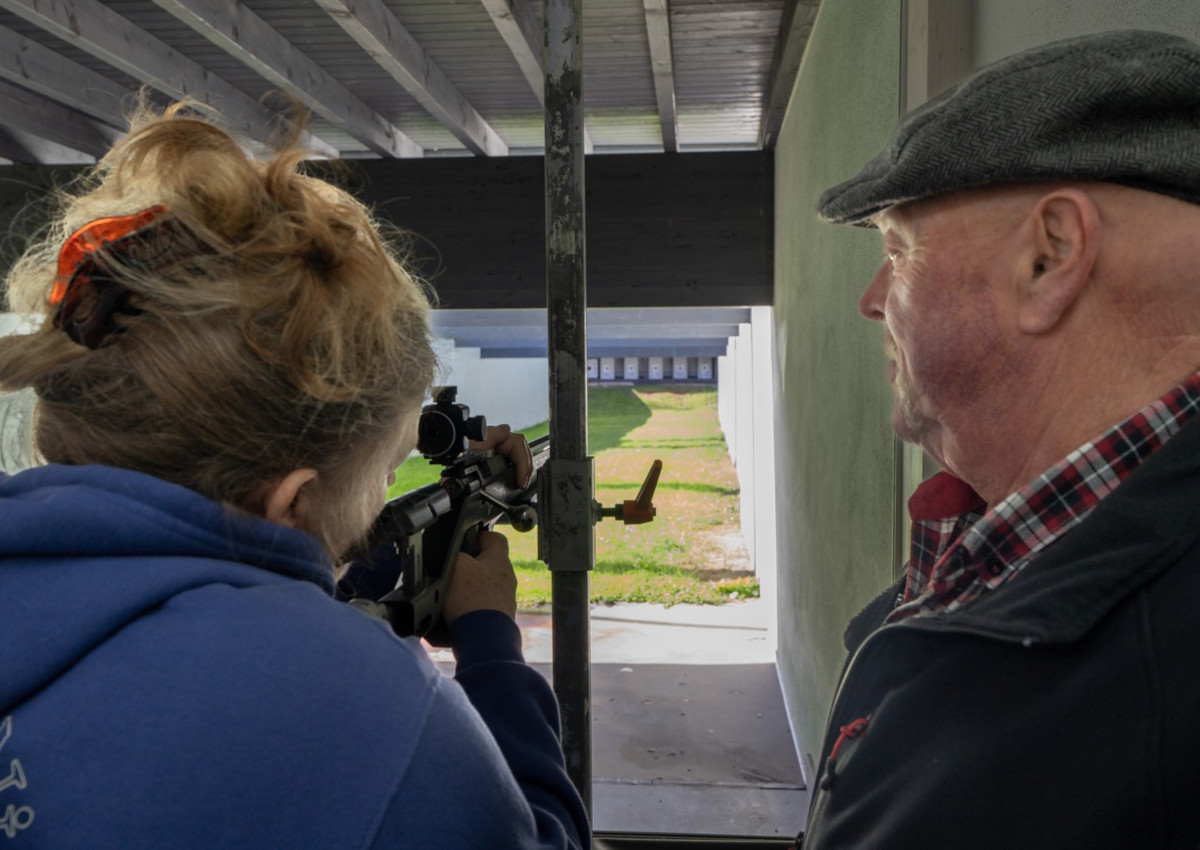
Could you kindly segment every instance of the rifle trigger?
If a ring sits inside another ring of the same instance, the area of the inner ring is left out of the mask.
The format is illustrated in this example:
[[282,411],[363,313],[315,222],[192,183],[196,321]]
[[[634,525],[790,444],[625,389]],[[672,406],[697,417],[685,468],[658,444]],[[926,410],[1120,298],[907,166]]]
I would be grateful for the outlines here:
[[478,540],[478,534],[479,530],[478,526],[473,526],[465,530],[462,547],[462,551],[473,557],[477,556],[480,552],[480,548]]

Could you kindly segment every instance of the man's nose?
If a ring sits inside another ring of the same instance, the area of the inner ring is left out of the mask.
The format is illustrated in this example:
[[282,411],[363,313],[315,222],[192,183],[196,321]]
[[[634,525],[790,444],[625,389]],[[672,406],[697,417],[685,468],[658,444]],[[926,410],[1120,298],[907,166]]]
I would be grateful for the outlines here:
[[867,319],[875,321],[883,321],[885,317],[883,307],[890,278],[890,263],[884,262],[874,276],[858,302],[859,313]]

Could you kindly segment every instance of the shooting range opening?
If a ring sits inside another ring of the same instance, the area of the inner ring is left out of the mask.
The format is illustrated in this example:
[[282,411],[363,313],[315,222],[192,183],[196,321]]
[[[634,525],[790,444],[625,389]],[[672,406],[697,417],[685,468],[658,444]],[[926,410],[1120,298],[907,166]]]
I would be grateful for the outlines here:
[[[760,836],[795,834],[808,801],[775,670],[773,478],[762,471],[772,458],[770,368],[761,368],[761,357],[770,355],[771,308],[588,310],[589,453],[596,459],[596,500],[605,506],[633,496],[654,457],[665,464],[655,501],[659,515],[651,525],[630,527],[606,521],[596,527],[597,570],[592,574],[591,653],[594,815],[596,830]],[[435,311],[434,322],[446,371],[439,380],[458,385],[458,398],[493,423],[508,421],[535,438],[549,429],[535,402],[514,411],[511,390],[522,384],[545,393],[545,312],[540,310]],[[511,550],[523,583],[540,580],[545,591],[522,591],[521,622],[527,658],[550,678],[551,636],[546,569],[536,558],[534,535],[509,534]],[[689,582],[705,585],[715,594],[702,602],[687,589]],[[450,673],[452,655],[436,650],[433,657]]]

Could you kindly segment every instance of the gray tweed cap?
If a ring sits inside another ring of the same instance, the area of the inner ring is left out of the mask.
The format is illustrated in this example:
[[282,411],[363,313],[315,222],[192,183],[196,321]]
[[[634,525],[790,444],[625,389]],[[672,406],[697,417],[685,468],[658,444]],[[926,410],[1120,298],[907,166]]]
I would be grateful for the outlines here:
[[853,178],[824,192],[816,205],[819,215],[830,222],[866,224],[869,216],[895,205],[951,191],[993,184],[1063,180],[1096,180],[1126,185],[1200,204],[1200,46],[1184,38],[1150,31],[1118,31],[1059,41],[1006,58],[988,66],[907,115],[894,130],[884,149]]

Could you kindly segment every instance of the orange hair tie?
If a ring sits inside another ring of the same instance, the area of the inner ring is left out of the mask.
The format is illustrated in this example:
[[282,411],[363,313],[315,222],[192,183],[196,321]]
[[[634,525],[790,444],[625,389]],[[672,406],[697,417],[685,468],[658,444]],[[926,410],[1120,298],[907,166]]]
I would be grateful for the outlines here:
[[[115,256],[127,251],[133,242],[158,224],[167,211],[165,206],[157,205],[130,215],[96,219],[82,226],[68,237],[59,252],[56,277],[49,299],[50,306],[58,308],[54,318],[54,326],[65,329],[72,339],[94,349],[115,329],[111,315],[118,310],[126,311],[128,290],[112,280],[103,270],[101,251]],[[88,315],[77,320],[73,317],[87,288],[96,289],[99,301]]]

